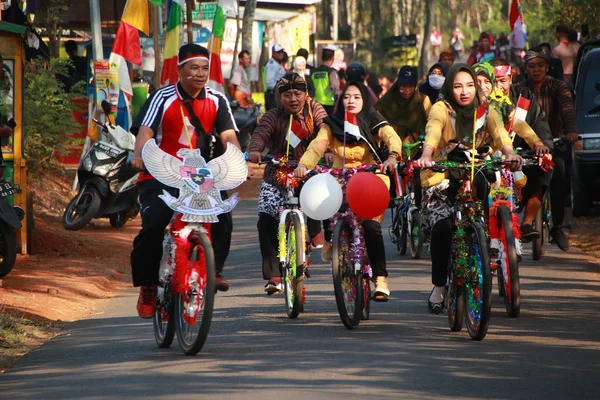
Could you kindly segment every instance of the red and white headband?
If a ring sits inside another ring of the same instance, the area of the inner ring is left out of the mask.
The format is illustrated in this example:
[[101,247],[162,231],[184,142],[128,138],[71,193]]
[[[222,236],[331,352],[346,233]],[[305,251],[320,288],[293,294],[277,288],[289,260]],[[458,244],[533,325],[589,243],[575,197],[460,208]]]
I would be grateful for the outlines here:
[[209,58],[207,56],[203,55],[191,55],[189,56],[184,58],[178,61],[178,65],[180,66],[187,62],[194,60],[204,60],[208,62],[209,62]]
[[510,66],[504,65],[500,65],[502,66],[495,66],[494,69],[494,73],[495,71],[496,78],[501,77],[510,76],[512,73],[512,69]]

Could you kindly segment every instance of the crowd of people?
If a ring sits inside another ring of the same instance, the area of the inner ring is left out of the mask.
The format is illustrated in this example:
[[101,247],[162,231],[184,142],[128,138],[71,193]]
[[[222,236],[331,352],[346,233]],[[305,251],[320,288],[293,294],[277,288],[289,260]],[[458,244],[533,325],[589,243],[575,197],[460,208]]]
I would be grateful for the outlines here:
[[[567,196],[568,145],[554,146],[553,139],[564,138],[567,144],[577,141],[574,107],[569,85],[576,48],[565,41],[565,27],[558,27],[556,32],[559,43],[550,53],[548,44],[526,51],[523,57],[524,75],[514,62],[501,57],[490,34],[484,31],[466,63],[455,62],[458,53],[464,51],[464,38],[459,30],[455,30],[449,50],[442,49],[441,40],[436,34],[437,59],[422,78],[415,66],[401,66],[395,79],[379,79],[360,62],[351,62],[345,71],[337,71],[332,67],[336,48],[331,46],[322,47],[318,67],[308,64],[309,56],[307,49],[299,49],[288,67],[283,46],[272,45],[272,56],[266,64],[265,113],[260,120],[248,146],[249,161],[258,163],[267,148],[271,154],[289,154],[299,162],[295,174],[301,178],[324,157],[333,168],[347,168],[376,163],[390,173],[402,158],[402,142],[413,143],[424,137],[422,150],[417,161],[419,167],[430,166],[432,162],[446,160],[461,148],[489,146],[494,151],[498,151],[519,170],[524,162],[515,151],[516,147],[531,149],[541,157],[552,157],[556,168],[549,174],[534,166],[522,169],[528,180],[522,191],[523,217],[520,226],[523,242],[540,236],[532,222],[541,205],[544,193],[549,190],[552,201],[552,240],[563,252],[569,249],[569,241],[562,229]],[[192,112],[199,112],[201,122],[192,139],[201,134],[218,135],[221,148],[229,142],[239,147],[235,135],[235,124],[223,96],[205,86],[208,78],[208,51],[199,45],[186,45],[180,49],[179,82],[155,92],[147,101],[132,130],[138,135],[134,164],[142,170],[141,145],[161,131],[160,147],[173,154],[181,147],[179,131],[167,128],[160,114],[168,116],[168,109],[181,100],[193,103]],[[443,174],[424,169],[419,173],[422,190],[419,194],[423,228],[431,233],[432,290],[428,299],[428,310],[439,314],[444,308],[444,290],[453,226],[450,210],[458,190],[457,182]],[[161,232],[168,220],[156,195],[164,188],[148,176],[142,191],[142,230],[136,239],[132,259],[135,286],[141,286],[138,310],[141,317],[151,317],[155,306],[159,254],[150,249],[160,249]],[[278,255],[277,231],[279,210],[285,198],[285,189],[277,179],[275,166],[269,165],[265,170],[258,201],[258,232],[266,294],[275,294],[283,290]],[[372,267],[376,301],[389,301],[390,295],[380,216],[363,221],[367,251]],[[212,239],[222,238],[216,249],[219,290],[226,290],[229,286],[222,273],[229,248],[232,226],[228,215],[221,224],[216,224]],[[239,66],[233,72],[229,90],[230,96],[245,105],[252,103],[244,69],[250,64],[248,51],[239,53]],[[308,230],[313,248],[321,248],[322,259],[329,263],[332,257],[330,223],[308,219]],[[519,98],[530,99],[531,105],[525,118],[516,118],[516,103]],[[345,122],[351,113],[355,116],[360,134],[351,137],[345,130]],[[481,175],[474,183],[478,197],[485,199],[488,184]],[[481,104],[486,108],[485,124],[475,126],[474,113]],[[294,124],[294,133],[299,141],[287,143],[290,124]],[[389,188],[389,179],[381,177]]]

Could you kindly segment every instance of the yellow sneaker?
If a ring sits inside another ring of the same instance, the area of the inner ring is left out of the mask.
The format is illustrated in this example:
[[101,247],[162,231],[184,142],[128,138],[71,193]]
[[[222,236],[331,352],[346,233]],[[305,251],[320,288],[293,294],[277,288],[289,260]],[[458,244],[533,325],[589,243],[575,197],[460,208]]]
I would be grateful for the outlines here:
[[382,302],[386,302],[389,300],[390,292],[387,281],[387,278],[384,276],[377,276],[375,279],[375,289],[373,297],[374,301]]

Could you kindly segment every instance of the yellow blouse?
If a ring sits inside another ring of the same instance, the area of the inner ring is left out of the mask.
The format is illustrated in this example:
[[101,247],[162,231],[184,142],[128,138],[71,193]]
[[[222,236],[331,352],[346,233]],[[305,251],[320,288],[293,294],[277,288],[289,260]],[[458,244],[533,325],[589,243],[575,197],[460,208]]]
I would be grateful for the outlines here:
[[[445,103],[441,101],[437,101],[432,107],[430,111],[426,127],[425,146],[429,146],[435,148],[432,158],[433,161],[440,161],[445,160],[445,151],[449,141],[456,138],[456,132],[454,127],[455,119],[451,116]],[[493,145],[500,148],[506,145],[512,145],[512,141],[503,125],[500,117],[494,109],[489,107],[486,121],[486,128],[487,134],[491,136],[493,140]],[[434,172],[430,170],[422,170],[421,175],[422,187],[429,187],[437,184],[445,178],[446,174],[442,173]]]
[[[333,136],[330,128],[327,124],[323,124],[316,138],[312,141],[304,154],[300,159],[300,163],[305,165],[309,169],[313,169],[324,154],[328,147],[333,152],[334,156],[333,168],[338,169],[342,167],[342,161],[344,153],[344,147],[343,142]],[[345,155],[345,167],[350,168],[377,163],[373,154],[370,150],[369,146],[364,140],[358,144],[346,146]],[[389,124],[379,128],[378,135],[374,138],[379,142],[384,142],[391,152],[396,152],[401,155],[401,142],[399,136]]]

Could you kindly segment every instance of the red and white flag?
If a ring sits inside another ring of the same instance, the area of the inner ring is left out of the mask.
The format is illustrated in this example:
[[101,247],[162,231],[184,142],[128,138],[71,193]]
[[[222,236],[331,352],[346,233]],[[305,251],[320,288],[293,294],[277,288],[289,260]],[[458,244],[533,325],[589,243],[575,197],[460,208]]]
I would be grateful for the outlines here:
[[475,131],[477,131],[482,128],[486,124],[487,112],[487,107],[486,103],[482,103],[477,109],[476,112]]
[[525,98],[521,96],[519,96],[516,106],[514,117],[517,120],[521,121],[525,121],[531,102],[530,100]]
[[299,122],[293,119],[290,128],[290,130],[288,133],[288,143],[292,148],[296,148],[300,143],[307,135],[307,131],[303,128]]
[[357,116],[355,114],[349,113],[345,110],[345,116],[344,131],[345,133],[353,136],[358,139],[362,138],[358,124]]

